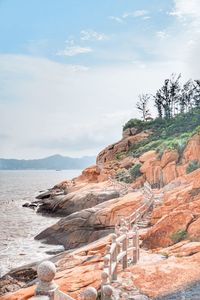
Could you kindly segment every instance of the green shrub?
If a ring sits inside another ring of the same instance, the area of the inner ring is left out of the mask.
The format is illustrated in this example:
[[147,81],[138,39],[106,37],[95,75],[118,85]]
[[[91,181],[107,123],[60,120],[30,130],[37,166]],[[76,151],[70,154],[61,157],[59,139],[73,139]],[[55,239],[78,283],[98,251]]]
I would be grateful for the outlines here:
[[177,243],[187,238],[187,231],[182,229],[178,230],[171,235],[171,240],[174,242],[172,243]]
[[115,158],[118,160],[122,159],[124,155],[125,156],[126,156],[124,151],[122,152],[120,152],[116,153]]
[[129,170],[130,174],[132,179],[134,180],[143,174],[140,172],[141,165],[142,164],[138,163],[136,164],[131,168]]
[[136,128],[139,130],[143,130],[144,125],[144,121],[137,119],[132,119],[128,121],[123,127],[123,131],[127,130],[126,129],[135,127]]
[[146,139],[140,142],[133,145],[129,150],[129,154],[133,155],[134,157],[138,157],[145,152],[151,150],[158,150],[162,149],[161,152],[167,149],[177,149],[180,159],[187,143],[188,139],[195,134],[200,132],[200,109],[196,108],[189,113],[180,114],[175,117],[171,119],[160,119],[158,118],[154,120],[146,122],[140,120],[134,119],[129,120],[124,126],[124,130],[128,128],[136,127],[138,130],[138,132],[145,130],[151,130],[152,134]]
[[188,165],[186,170],[187,174],[188,174],[200,168],[200,162],[197,160],[193,160],[191,161],[190,161]]
[[118,170],[116,175],[116,179],[121,182],[129,183],[133,182],[132,181],[130,174],[127,170],[121,169],[122,170]]

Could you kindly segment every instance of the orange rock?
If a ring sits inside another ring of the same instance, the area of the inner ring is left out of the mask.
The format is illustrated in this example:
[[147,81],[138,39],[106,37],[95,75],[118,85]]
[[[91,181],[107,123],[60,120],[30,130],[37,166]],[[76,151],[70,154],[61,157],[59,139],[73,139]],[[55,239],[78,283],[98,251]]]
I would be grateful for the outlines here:
[[179,156],[177,151],[175,150],[165,150],[162,156],[161,161],[161,167],[163,168],[168,164],[172,162],[175,162],[176,164],[176,160],[177,162]]
[[147,138],[151,133],[150,131],[146,131],[144,132],[143,132],[129,136],[129,135],[118,142],[111,145],[110,145],[103,150],[101,151],[97,157],[97,164],[100,169],[102,169],[104,165],[105,164],[116,159],[116,154],[119,153],[123,152],[127,152],[133,144],[137,143]]
[[137,160],[134,158],[130,156],[129,156],[125,158],[119,162],[119,168],[123,168],[128,169],[132,167]]
[[[88,286],[92,286],[98,289],[100,287],[103,255],[104,255],[106,246],[110,241],[112,237],[108,236],[98,241],[94,244],[91,244],[74,251],[71,253],[63,253],[54,258],[53,260],[57,267],[57,271],[55,281],[59,286],[60,290],[69,295],[75,299],[78,299],[81,292]],[[0,297],[0,300],[27,300],[34,295],[35,286],[32,287],[21,289],[12,294],[10,293]],[[93,253],[96,252],[96,254]]]
[[82,171],[82,174],[75,180],[79,181],[96,182],[98,182],[98,177],[100,174],[99,170],[98,170],[96,165],[92,165],[94,166],[89,167]]
[[200,242],[200,218],[199,218],[191,224],[188,228],[188,233],[191,239],[199,240]]
[[200,242],[191,242],[188,240],[186,240],[178,243],[170,247],[159,250],[159,253],[163,254],[163,253],[170,256],[175,256],[179,257],[190,256],[199,252],[200,252]]
[[159,220],[153,227],[148,230],[146,234],[144,234],[143,239],[143,246],[149,248],[153,249],[161,247],[166,247],[171,245],[175,242],[172,239],[172,235],[176,233],[179,230],[187,230],[187,226],[189,225],[193,218],[192,212],[188,211],[176,211],[172,212],[168,215],[166,215]]
[[200,262],[200,252],[191,256],[182,258],[175,257],[171,257],[166,260],[155,262],[144,263],[140,263],[132,267],[129,267],[124,274],[126,276],[126,272],[131,272],[132,276],[133,284],[144,294],[150,297],[154,298],[163,296],[169,294],[186,287],[198,281],[200,277],[200,270],[199,266]]
[[184,151],[184,155],[183,155],[185,162],[188,162],[192,160],[200,160],[200,133],[196,134],[189,140],[189,141]]
[[163,184],[165,185],[169,183],[175,179],[177,178],[176,162],[174,161],[173,161],[169,163],[163,168],[162,175]]
[[145,163],[146,161],[150,161],[148,162],[156,160],[157,156],[158,156],[156,152],[157,151],[151,150],[147,152],[146,152],[139,157],[139,161],[142,163]]

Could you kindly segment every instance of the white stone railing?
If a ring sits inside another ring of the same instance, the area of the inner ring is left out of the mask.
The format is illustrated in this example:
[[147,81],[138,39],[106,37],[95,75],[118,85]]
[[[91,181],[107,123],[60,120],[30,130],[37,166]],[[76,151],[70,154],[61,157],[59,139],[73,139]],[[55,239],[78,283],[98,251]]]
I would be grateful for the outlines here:
[[[115,226],[115,234],[112,235],[112,241],[111,245],[107,245],[105,254],[103,271],[101,277],[101,300],[114,300],[114,292],[111,283],[116,280],[120,266],[122,270],[127,269],[129,257],[134,265],[139,259],[139,236],[137,222],[148,212],[154,201],[154,195],[149,184],[145,182],[144,187],[144,204],[129,216],[121,219],[120,221],[120,225]],[[37,269],[38,279],[38,284],[35,292],[35,296],[28,300],[74,300],[72,297],[60,291],[58,285],[53,281],[56,274],[56,267],[51,261],[45,261],[40,264]],[[95,288],[89,287],[79,296],[83,300],[96,300],[97,296],[97,292]]]
[[115,226],[115,234],[112,235],[112,240],[111,245],[107,245],[104,260],[104,265],[102,274],[101,291],[101,300],[106,300],[106,294],[110,289],[110,285],[112,282],[117,280],[117,276],[120,266],[122,270],[126,269],[128,265],[128,255],[131,255],[131,260],[133,264],[137,263],[139,259],[139,236],[137,224],[141,219],[149,210],[153,204],[154,200],[154,194],[152,191],[150,184],[147,181],[144,185],[143,194],[144,192],[144,202],[142,206],[135,211],[128,217],[121,218],[119,226]]
[[112,234],[112,241],[111,245],[107,245],[106,249],[106,253],[104,259],[104,263],[102,275],[101,292],[101,299],[105,300],[106,296],[107,288],[112,282],[117,280],[117,275],[119,271],[119,266],[123,270],[127,268],[128,264],[128,256],[131,256],[132,263],[137,263],[139,256],[139,237],[137,227],[136,225],[131,231],[128,225],[125,220],[122,220],[121,227],[116,227],[116,234]]
[[[56,273],[56,269],[55,265],[51,262],[50,261],[46,261],[41,263],[38,267],[37,271],[38,279],[38,283],[35,291],[35,295],[31,298],[28,299],[31,300],[74,300],[74,298],[73,298],[59,290],[59,289],[58,285],[54,282],[54,280]],[[97,292],[95,288],[93,287],[89,287],[84,290],[84,292],[79,297],[83,300],[96,300],[97,298]],[[106,294],[108,294],[106,299],[111,300],[112,298],[112,292],[111,294],[111,298],[108,297],[109,293]]]

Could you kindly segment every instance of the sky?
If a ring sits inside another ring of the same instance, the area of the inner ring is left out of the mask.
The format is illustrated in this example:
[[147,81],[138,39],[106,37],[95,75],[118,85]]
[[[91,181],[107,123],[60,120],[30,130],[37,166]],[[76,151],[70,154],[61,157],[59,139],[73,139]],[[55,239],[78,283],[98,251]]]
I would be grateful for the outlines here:
[[[140,118],[135,106],[140,93],[145,93],[153,94],[161,85],[163,81],[173,73],[182,73],[183,80],[200,78],[200,9],[199,0],[83,0],[0,0],[0,157],[7,158],[39,158],[58,153],[67,156],[78,157],[86,155],[95,155],[106,146],[120,139],[122,132],[122,126],[131,118]],[[151,105],[152,115],[156,113]]]

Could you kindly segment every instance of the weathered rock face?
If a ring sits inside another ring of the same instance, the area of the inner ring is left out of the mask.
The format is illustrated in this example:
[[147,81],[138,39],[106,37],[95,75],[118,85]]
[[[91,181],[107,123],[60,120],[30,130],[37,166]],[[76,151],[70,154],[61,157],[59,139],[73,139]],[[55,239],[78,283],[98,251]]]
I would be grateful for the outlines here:
[[127,137],[135,135],[138,131],[138,129],[136,128],[128,128],[124,131],[123,132],[123,138],[127,138]]
[[173,235],[175,235],[179,230],[183,230],[186,231],[188,226],[193,219],[193,217],[192,213],[188,210],[189,211],[178,211],[172,212],[168,215],[166,215],[155,224],[147,233],[143,241],[143,246],[149,248],[153,248],[166,247],[173,244],[174,243],[173,239]]
[[96,165],[89,167],[82,171],[82,173],[76,180],[76,181],[80,181],[84,182],[82,181],[91,182],[98,182],[98,178],[100,174],[100,172],[97,167]]
[[142,155],[139,159],[143,164],[140,170],[144,175],[144,176],[148,182],[152,185],[162,186],[167,184],[177,178],[179,174],[178,175],[177,167],[178,167],[176,163],[177,163],[179,156],[176,150],[166,150],[163,154],[160,160],[158,157],[158,154],[154,151],[149,151]]
[[114,188],[113,186],[108,186],[106,182],[104,183],[100,183],[96,184],[92,183],[86,185],[81,185],[79,189],[76,185],[77,190],[70,192],[66,195],[59,196],[55,197],[51,197],[47,199],[42,200],[39,207],[38,212],[56,214],[64,216],[70,215],[72,213],[88,208],[95,206],[105,201],[116,198],[120,197],[120,189],[121,189],[119,185]]
[[149,151],[142,155],[139,159],[141,163],[144,163],[140,169],[147,181],[154,186],[161,187],[166,185],[171,182],[177,178],[186,174],[186,168],[188,163],[193,160],[200,160],[200,134],[195,134],[189,141],[183,153],[181,158],[176,150],[165,150],[161,158],[159,158],[155,151]]
[[[196,240],[200,241],[200,216],[198,219],[191,224],[188,228],[188,232],[189,236],[192,240]],[[199,208],[200,210],[200,207]]]
[[[57,270],[55,281],[59,286],[60,290],[66,293],[72,297],[78,299],[81,292],[88,286],[92,286],[98,289],[100,287],[102,266],[102,256],[104,255],[106,246],[109,242],[111,238],[109,236],[105,238],[98,241],[94,244],[89,245],[74,251],[70,253],[65,252],[59,255],[51,260],[56,264]],[[26,283],[29,280],[24,281],[24,288],[12,293],[7,294],[3,296],[0,296],[0,300],[27,300],[34,295],[35,286],[26,287]],[[33,275],[36,269],[36,265],[32,267]],[[29,281],[33,279],[31,277]],[[14,285],[14,280],[12,282]],[[4,288],[9,288],[8,286]]]
[[124,138],[118,142],[109,146],[102,151],[101,151],[97,157],[97,166],[101,169],[104,165],[104,164],[108,162],[116,159],[116,154],[119,153],[128,151],[132,145],[141,141],[145,139],[150,135],[150,131],[145,131],[147,132],[143,132],[133,135],[134,136],[129,136]]
[[200,242],[190,242],[189,240],[185,240],[167,248],[162,249],[158,251],[159,253],[163,254],[163,252],[166,256],[170,256],[183,257],[190,256],[199,252],[200,252]]
[[143,245],[149,248],[153,248],[166,247],[175,243],[172,237],[172,235],[176,234],[178,239],[180,232],[178,233],[179,230],[186,233],[188,238],[196,241],[200,241],[200,231],[199,229],[200,221],[200,168],[190,174],[184,176],[178,179],[176,185],[176,181],[174,181],[174,186],[170,184],[171,188],[169,191],[166,186],[166,191],[164,194],[164,200],[162,204],[153,210],[152,217],[152,221],[151,221],[153,225],[143,237]]
[[44,239],[46,243],[60,244],[64,245],[65,249],[70,249],[75,248],[94,241],[114,231],[114,227],[120,215],[121,216],[128,216],[141,205],[141,203],[143,196],[141,192],[136,192],[134,193],[130,193],[122,197],[107,201],[92,208],[82,210],[78,212],[72,214],[67,217],[61,219],[59,222],[40,233],[36,238],[39,239]]
[[[162,261],[145,263],[136,265],[127,269],[126,272],[131,272],[133,284],[144,294],[150,297],[155,298],[163,296],[184,288],[198,281],[200,277],[200,270],[199,266],[200,262],[200,252],[191,256],[182,258],[172,257],[166,260]],[[182,299],[179,297],[175,298],[169,298],[172,299]],[[187,299],[193,299],[192,297]],[[126,273],[123,274],[126,276]]]
[[185,162],[188,162],[192,160],[200,160],[200,132],[199,134],[195,134],[189,141],[187,145],[185,150],[184,151],[183,157],[185,160]]

